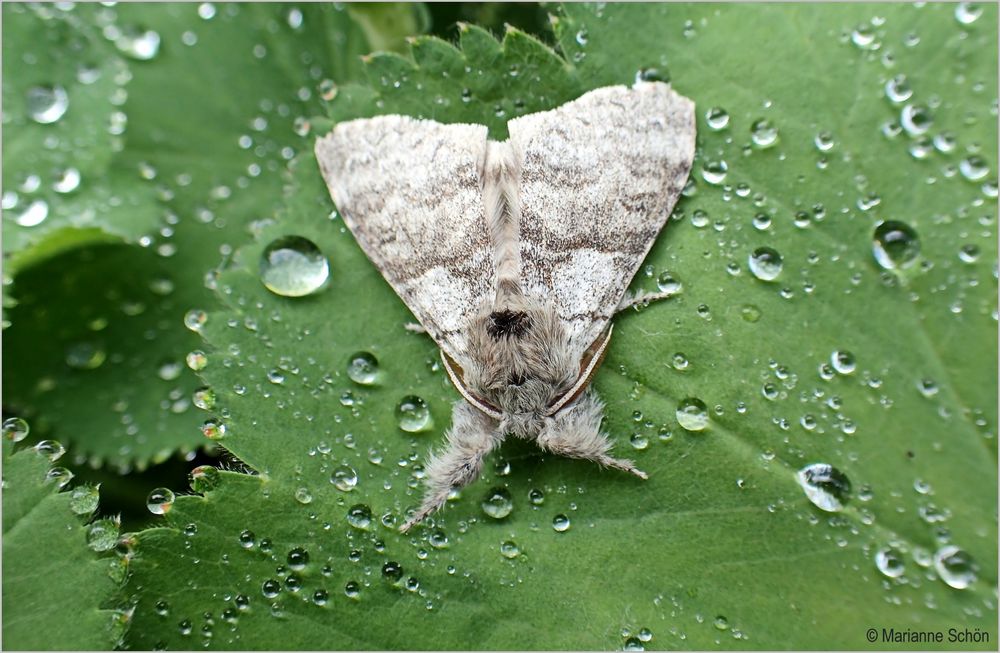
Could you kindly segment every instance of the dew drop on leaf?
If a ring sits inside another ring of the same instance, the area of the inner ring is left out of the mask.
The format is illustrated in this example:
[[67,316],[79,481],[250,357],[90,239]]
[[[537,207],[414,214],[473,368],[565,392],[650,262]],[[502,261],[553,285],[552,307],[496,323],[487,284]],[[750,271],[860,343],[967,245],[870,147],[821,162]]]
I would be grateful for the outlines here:
[[936,551],[933,557],[934,568],[943,581],[949,586],[955,589],[967,589],[977,578],[977,566],[969,554],[955,545],[947,545]]
[[372,354],[368,352],[358,352],[351,356],[348,363],[347,373],[349,378],[357,384],[366,386],[375,384],[378,380],[379,366],[377,358]]
[[47,458],[50,462],[54,462],[61,458],[65,453],[66,449],[60,442],[53,440],[43,440],[34,445],[33,449],[37,453]]
[[491,518],[499,520],[508,516],[513,511],[513,504],[510,492],[505,487],[494,487],[488,491],[481,504],[484,513]]
[[705,430],[709,424],[709,417],[706,405],[702,400],[692,397],[688,397],[679,402],[675,414],[677,420],[681,427],[688,431],[695,432],[699,432]]
[[565,514],[558,514],[553,518],[552,525],[553,529],[557,532],[565,532],[570,529],[571,524],[570,520]]
[[920,251],[920,242],[916,231],[908,225],[902,222],[890,220],[880,223],[876,228],[873,235],[873,254],[880,267],[889,270],[901,269],[911,266],[916,260]]
[[17,224],[23,227],[34,227],[39,225],[45,221],[49,214],[49,205],[45,200],[37,199],[28,204],[24,209],[15,215],[14,220]]
[[520,554],[520,550],[518,546],[515,542],[509,540],[503,542],[500,546],[500,552],[503,557],[510,559],[517,558]]
[[762,149],[772,147],[778,141],[778,129],[770,120],[764,119],[759,119],[752,124],[751,129],[751,139],[756,147]]
[[71,482],[74,477],[73,472],[64,467],[53,467],[45,474],[45,482],[50,483],[54,483],[58,488],[63,488]]
[[843,509],[850,495],[851,483],[845,474],[831,465],[823,463],[815,463],[806,466],[797,472],[796,478],[810,502],[822,510],[829,512],[837,512]]
[[160,34],[153,30],[144,29],[137,26],[127,26],[121,29],[114,41],[116,48],[124,55],[135,60],[146,61],[154,59],[159,51],[161,40]]
[[752,252],[748,259],[748,265],[751,272],[756,278],[765,281],[773,281],[780,275],[783,265],[783,259],[779,252],[769,247],[759,247]]
[[396,415],[400,429],[406,432],[414,433],[424,431],[430,428],[432,422],[429,409],[425,401],[420,397],[413,395],[409,395],[402,398],[396,408]]
[[348,523],[354,528],[361,530],[368,530],[372,521],[372,513],[370,507],[364,504],[358,504],[353,506],[348,510],[347,517]]
[[99,552],[109,551],[114,548],[117,544],[119,533],[119,524],[113,519],[100,519],[91,524],[87,532],[87,542],[89,547],[93,550]]
[[189,475],[189,482],[193,491],[203,493],[213,490],[218,486],[221,480],[221,475],[218,469],[210,465],[201,465],[192,470]]
[[730,119],[728,112],[724,109],[720,107],[712,107],[706,112],[705,117],[707,125],[713,130],[718,131],[723,129],[728,126]]
[[885,547],[877,551],[874,558],[876,566],[883,575],[889,578],[896,578],[902,575],[905,570],[903,558],[896,549],[889,547]]
[[163,515],[169,512],[175,500],[175,494],[170,489],[161,487],[153,490],[148,494],[146,505],[148,510],[155,515]]
[[357,486],[358,480],[358,476],[356,470],[349,465],[341,465],[336,468],[331,475],[330,482],[339,490],[343,492],[348,492],[352,490]]
[[329,267],[328,260],[313,242],[300,236],[285,236],[272,241],[263,251],[259,267],[259,274],[262,282],[268,290],[278,295],[288,297],[300,297],[314,293],[323,288],[329,277]]
[[52,86],[38,86],[30,88],[27,92],[27,111],[32,120],[41,124],[51,124],[57,122],[67,111],[69,107],[69,98],[65,89],[57,84]]
[[82,485],[75,488],[71,491],[69,505],[72,512],[78,515],[90,515],[98,508],[100,496],[98,487],[90,485]]

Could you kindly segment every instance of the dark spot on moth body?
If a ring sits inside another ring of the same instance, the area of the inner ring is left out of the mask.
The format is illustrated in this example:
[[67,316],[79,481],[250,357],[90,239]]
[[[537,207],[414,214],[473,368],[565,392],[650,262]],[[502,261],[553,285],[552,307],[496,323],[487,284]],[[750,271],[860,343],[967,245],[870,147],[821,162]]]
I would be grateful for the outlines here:
[[490,321],[486,328],[493,340],[498,340],[502,337],[519,339],[531,328],[531,320],[526,313],[520,311],[516,312],[505,309],[505,310],[492,312],[489,317]]

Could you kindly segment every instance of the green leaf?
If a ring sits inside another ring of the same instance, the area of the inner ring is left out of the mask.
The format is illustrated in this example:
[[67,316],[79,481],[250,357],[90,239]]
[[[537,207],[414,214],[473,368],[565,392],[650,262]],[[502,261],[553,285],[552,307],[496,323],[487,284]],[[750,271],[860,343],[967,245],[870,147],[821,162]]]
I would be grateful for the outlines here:
[[[987,632],[988,642],[943,641],[938,648],[983,648],[996,640],[996,183],[996,9],[987,5],[972,24],[955,21],[956,5],[613,5],[566,5],[555,24],[565,64],[531,36],[511,34],[498,44],[472,26],[463,32],[460,52],[438,42],[416,41],[414,59],[382,54],[369,60],[370,89],[344,86],[330,108],[335,119],[389,112],[488,124],[497,138],[513,116],[557,105],[590,87],[660,76],[698,104],[699,151],[692,183],[635,284],[651,288],[665,272],[683,284],[683,295],[618,318],[614,343],[594,386],[608,403],[605,427],[651,477],[646,483],[578,461],[544,457],[526,442],[508,442],[481,479],[410,537],[395,532],[405,511],[419,502],[421,465],[429,445],[439,443],[457,395],[441,372],[431,340],[402,329],[411,317],[334,216],[310,154],[296,159],[283,210],[238,252],[217,285],[227,308],[210,314],[204,333],[213,346],[204,375],[217,394],[224,444],[260,476],[228,474],[204,497],[181,497],[161,528],[143,533],[132,582],[140,591],[131,647],[496,649],[697,648],[910,648],[890,641],[867,642],[866,629]],[[330,260],[331,278],[324,290],[300,299],[270,294],[258,279],[261,254],[271,241],[290,234],[312,240]],[[920,257],[906,269],[884,269],[872,254],[875,228],[883,219],[905,222],[920,239]],[[825,513],[810,501],[796,478],[816,462],[838,469],[843,509]],[[411,394],[425,399],[433,426],[418,434],[400,430],[395,407]],[[347,365],[358,351],[378,359],[379,380],[372,386],[351,381]],[[479,504],[495,486],[509,491],[514,511],[501,521],[485,515]],[[971,555],[975,578],[962,590],[958,571],[941,566],[950,545]],[[688,431],[678,423],[678,408],[689,398],[704,403],[708,428]],[[780,252],[783,263],[776,277],[750,269],[749,258],[761,246]],[[914,94],[898,104],[886,97],[886,83],[903,73]],[[934,122],[923,134],[911,118],[914,104],[926,106]],[[990,172],[980,179],[971,156],[980,156]],[[152,607],[162,599],[172,606],[164,619]],[[890,123],[911,120],[901,133]]]
[[81,522],[81,515],[87,518],[96,506],[97,488],[80,487],[61,493],[55,480],[46,480],[51,468],[48,459],[28,449],[13,453],[13,443],[5,440],[3,445],[3,577],[3,647],[8,650],[105,650],[117,645],[128,619],[123,612],[103,607],[118,589],[108,572],[121,563],[117,557],[99,557],[87,546],[87,529]]
[[[185,364],[187,354],[202,347],[198,335],[182,327],[187,311],[213,308],[214,269],[281,200],[280,172],[294,152],[304,147],[302,118],[319,110],[316,86],[327,77],[347,80],[359,73],[366,41],[343,9],[314,5],[167,4],[163,5],[78,6],[70,10],[9,10],[15,21],[32,21],[34,43],[52,43],[43,56],[56,62],[79,59],[75,42],[84,39],[120,67],[104,72],[96,84],[118,75],[130,80],[120,106],[110,107],[126,117],[127,128],[114,149],[110,137],[94,144],[92,150],[107,157],[115,149],[114,164],[126,172],[128,191],[153,197],[156,235],[138,247],[100,245],[103,232],[55,232],[48,242],[25,249],[21,256],[49,260],[18,274],[14,294],[20,305],[9,313],[13,325],[4,334],[4,407],[32,420],[38,434],[68,443],[77,463],[108,464],[122,471],[158,462],[177,452],[187,453],[206,442],[197,427],[206,417],[192,407],[191,394],[202,384]],[[63,119],[51,125],[16,125],[15,145],[45,127],[66,134],[104,134],[107,118],[85,103],[84,86]],[[124,64],[115,45],[89,35],[100,25],[104,35],[156,33],[159,45],[150,57]],[[9,91],[21,108],[20,88],[38,82],[14,68],[4,78],[5,105]],[[117,188],[116,176],[93,185],[105,194]],[[65,152],[45,155],[64,164]],[[38,18],[42,12],[54,13],[57,18]],[[102,89],[104,96],[124,89]],[[18,152],[5,146],[4,156]]]

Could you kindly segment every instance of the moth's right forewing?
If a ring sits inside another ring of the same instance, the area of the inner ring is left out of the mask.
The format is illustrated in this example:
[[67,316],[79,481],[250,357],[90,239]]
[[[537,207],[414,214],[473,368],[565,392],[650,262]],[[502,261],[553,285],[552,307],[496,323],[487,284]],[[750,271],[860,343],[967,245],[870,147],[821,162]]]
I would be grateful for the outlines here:
[[431,121],[392,115],[340,123],[331,133],[317,140],[315,152],[324,178],[337,209],[362,249],[443,351],[460,361],[465,352],[465,329],[470,314],[495,291],[491,248],[479,180],[486,149],[487,127],[479,125],[446,125]]

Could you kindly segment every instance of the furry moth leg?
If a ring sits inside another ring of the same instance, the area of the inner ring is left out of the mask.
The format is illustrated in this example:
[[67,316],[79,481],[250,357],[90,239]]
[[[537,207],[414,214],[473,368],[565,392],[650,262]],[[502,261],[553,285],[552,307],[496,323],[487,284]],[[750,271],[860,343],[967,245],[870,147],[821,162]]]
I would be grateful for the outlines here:
[[400,531],[404,533],[429,515],[443,506],[452,489],[462,487],[470,483],[478,477],[485,457],[502,441],[502,435],[498,433],[496,422],[462,400],[454,405],[451,427],[446,434],[446,446],[441,450],[432,454],[426,466],[425,475],[426,491],[420,508],[401,526]]
[[635,475],[643,479],[649,478],[646,473],[636,468],[631,460],[614,458],[608,454],[612,446],[606,434],[600,432],[600,424],[603,417],[603,404],[593,391],[588,391],[577,404],[549,422],[536,439],[538,444],[543,449],[562,456],[593,461],[603,466],[618,469]]
[[616,308],[615,313],[618,313],[638,305],[644,305],[651,302],[670,298],[680,293],[676,292],[667,291],[661,292],[650,292],[642,290],[636,291],[627,291],[624,295]]

